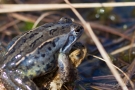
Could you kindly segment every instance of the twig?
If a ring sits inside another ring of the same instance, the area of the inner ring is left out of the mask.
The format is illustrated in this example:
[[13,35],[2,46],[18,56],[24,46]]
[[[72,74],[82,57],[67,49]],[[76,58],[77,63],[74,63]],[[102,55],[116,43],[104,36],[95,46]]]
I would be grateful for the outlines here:
[[[102,31],[103,31],[117,35],[122,37],[130,41],[131,41],[131,38],[126,35],[119,32],[117,31],[119,30],[109,27],[99,24],[91,22],[89,22],[92,28],[101,30]],[[34,17],[34,19],[30,17],[25,16],[17,13],[13,13],[9,14],[10,16],[23,21],[29,22],[33,22],[34,23],[33,28],[38,24],[36,23],[40,23],[38,22],[42,20],[41,19],[45,18],[44,17],[49,15],[52,14],[53,14],[57,12],[47,12],[43,14],[38,18],[38,19],[37,21]]]
[[[131,47],[133,46],[135,39],[135,32],[134,30],[133,34],[130,46]],[[131,57],[132,49],[133,48],[130,48],[128,53],[129,55],[129,61],[131,61]]]
[[37,19],[32,28],[35,28],[40,21],[45,17],[51,14],[57,13],[53,11],[52,12],[48,12],[44,13]]
[[12,13],[8,15],[10,15],[10,16],[15,18],[19,20],[21,20],[27,22],[33,22],[34,23],[36,21],[31,18],[28,18],[23,15],[15,13]]
[[[35,16],[31,14],[23,14],[17,13],[8,14],[10,15],[10,16],[19,20],[26,22],[30,22],[35,23],[36,21],[39,17],[37,16]],[[48,18],[43,18],[42,21],[47,22],[53,22],[55,18],[55,17],[52,17],[52,16]],[[57,14],[61,16],[65,16],[70,17],[65,14],[60,12],[59,12],[54,12]],[[49,12],[44,12],[47,13],[51,13]],[[56,18],[56,19],[57,19],[58,18]]]
[[[0,13],[4,13],[15,12],[30,11],[34,11],[49,10],[53,10],[64,9],[68,9],[71,7],[65,4],[37,4],[39,5],[35,4],[24,4],[26,5],[22,4],[17,5],[15,4],[1,4],[0,7]],[[88,8],[103,7],[118,7],[131,6],[135,6],[135,2],[118,2],[114,3],[116,2],[112,2],[110,3],[83,3],[73,4],[72,3],[73,7],[78,8]]]
[[122,63],[127,66],[131,65],[129,64],[123,60],[122,61],[119,57],[118,60],[118,62],[119,60],[121,64]]
[[[110,27],[100,24],[93,22],[86,22],[90,24],[92,28],[98,30],[110,33],[116,35],[120,36],[121,37],[130,41],[132,41],[132,40],[129,36],[128,37],[126,33],[124,34],[120,33],[122,32],[117,32],[120,30]],[[81,24],[81,22],[77,21],[78,22]]]
[[70,7],[71,9],[76,15],[80,20],[85,27],[86,27],[88,32],[95,43],[100,53],[105,60],[106,63],[110,69],[112,73],[115,77],[118,82],[123,90],[128,90],[127,86],[125,84],[117,71],[113,66],[111,61],[107,53],[101,44],[98,40],[96,36],[91,28],[89,24],[86,23],[86,22],[78,12],[70,3],[68,0],[64,0]]
[[[18,26],[16,25],[18,24],[14,24],[13,26],[15,30],[15,31],[18,35],[21,34],[21,33]],[[8,13],[8,17],[10,21],[14,21],[15,20],[11,17],[10,16]]]
[[131,48],[134,47],[135,47],[135,42],[133,45],[132,43],[132,47],[131,46],[131,44],[123,47],[114,51],[109,54],[113,55],[117,54],[121,52],[122,52]]
[[111,87],[99,86],[92,85],[89,87],[91,87],[97,90],[115,90],[113,85],[112,89]]
[[[129,81],[131,85],[133,89],[134,88],[134,84],[133,83],[127,75],[126,73],[125,73],[119,68],[113,64],[111,65],[116,68],[118,70],[125,76],[126,80],[130,80]],[[88,54],[90,55],[101,60],[107,62],[105,60],[101,58],[94,55]]]
[[[104,87],[102,88],[107,87],[116,87],[118,85],[116,84],[112,84],[100,83],[93,83],[93,85],[96,85]],[[107,88],[107,90],[108,90],[108,89]]]
[[119,30],[106,26],[96,23],[90,22],[91,27],[95,29],[99,29],[99,30],[103,31],[117,35],[122,37],[130,41],[131,41],[131,38],[126,35],[119,32],[118,33]]
[[[116,78],[112,75],[106,75],[104,76],[95,76],[91,78],[94,80],[108,79],[109,80],[110,79],[114,79]],[[122,76],[122,75],[121,74],[121,76]]]
[[[135,59],[134,59],[130,66],[129,66],[127,70],[129,71],[126,73],[129,78],[131,78],[134,73],[135,69]],[[127,85],[128,83],[129,79],[128,81],[126,77],[124,77],[124,81]]]
[[20,20],[15,20],[13,21],[12,21],[5,25],[1,27],[0,28],[0,32],[1,32],[7,28],[11,26],[20,22]]

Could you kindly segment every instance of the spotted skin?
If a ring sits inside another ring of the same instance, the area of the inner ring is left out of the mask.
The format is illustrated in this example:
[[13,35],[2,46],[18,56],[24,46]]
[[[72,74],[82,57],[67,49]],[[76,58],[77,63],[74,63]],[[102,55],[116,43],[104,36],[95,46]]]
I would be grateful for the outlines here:
[[82,33],[83,27],[78,24],[71,22],[73,21],[67,18],[61,18],[59,22],[53,23],[48,23],[37,28],[28,32],[23,34],[12,41],[11,42],[8,47],[8,50],[5,56],[3,64],[0,66],[1,72],[0,79],[1,77],[2,82],[6,88],[8,90],[39,90],[39,89],[35,83],[33,81],[34,78],[37,77],[51,73],[57,66],[57,59],[58,55],[57,54],[61,48],[65,45],[68,40],[70,40],[70,37],[74,36],[75,38],[79,38]]

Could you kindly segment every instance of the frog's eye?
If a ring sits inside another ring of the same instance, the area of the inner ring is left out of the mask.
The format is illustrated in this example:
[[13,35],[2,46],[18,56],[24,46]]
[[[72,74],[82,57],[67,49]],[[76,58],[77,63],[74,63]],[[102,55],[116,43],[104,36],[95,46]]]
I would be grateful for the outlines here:
[[81,31],[81,29],[77,29],[76,31],[77,33]]
[[66,17],[62,17],[59,21],[62,23],[72,23],[72,20],[70,18]]
[[76,55],[76,57],[81,58],[81,54],[82,55],[80,50],[79,50]]
[[76,33],[77,34],[81,34],[79,33],[83,32],[83,27],[81,26],[79,27],[77,27],[75,31]]

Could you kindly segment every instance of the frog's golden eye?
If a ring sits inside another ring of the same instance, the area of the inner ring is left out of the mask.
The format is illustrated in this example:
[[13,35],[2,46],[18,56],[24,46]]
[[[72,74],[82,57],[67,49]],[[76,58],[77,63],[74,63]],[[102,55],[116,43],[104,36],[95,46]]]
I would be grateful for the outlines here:
[[80,58],[82,54],[81,53],[79,50],[78,53],[76,55],[77,58]]

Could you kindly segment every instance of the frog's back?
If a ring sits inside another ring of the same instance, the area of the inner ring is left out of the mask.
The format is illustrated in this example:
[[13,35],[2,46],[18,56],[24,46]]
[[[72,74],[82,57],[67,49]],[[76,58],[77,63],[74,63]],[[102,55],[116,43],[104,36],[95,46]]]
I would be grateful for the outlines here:
[[[57,53],[62,46],[64,46],[64,42],[65,44],[67,37],[68,39],[68,35],[61,35],[58,37],[53,39],[53,40],[45,42],[37,48],[32,52],[28,54],[18,62],[15,64],[18,64],[18,70],[19,70],[24,73],[27,77],[33,78],[37,76],[44,75],[54,70],[55,68],[56,70],[57,64]],[[61,38],[64,37],[66,38]]]
[[[8,51],[5,57],[6,57],[5,60],[4,64],[11,63],[12,61],[13,66],[16,62],[17,61],[24,57],[25,55],[30,53],[43,43],[50,39],[58,36],[64,34],[68,33],[71,29],[71,25],[75,24],[70,21],[64,21],[60,20],[59,22],[53,23],[48,23],[37,28],[26,33],[21,36],[9,46]],[[3,65],[2,68],[6,66],[9,66],[10,69],[10,66],[8,65]]]

